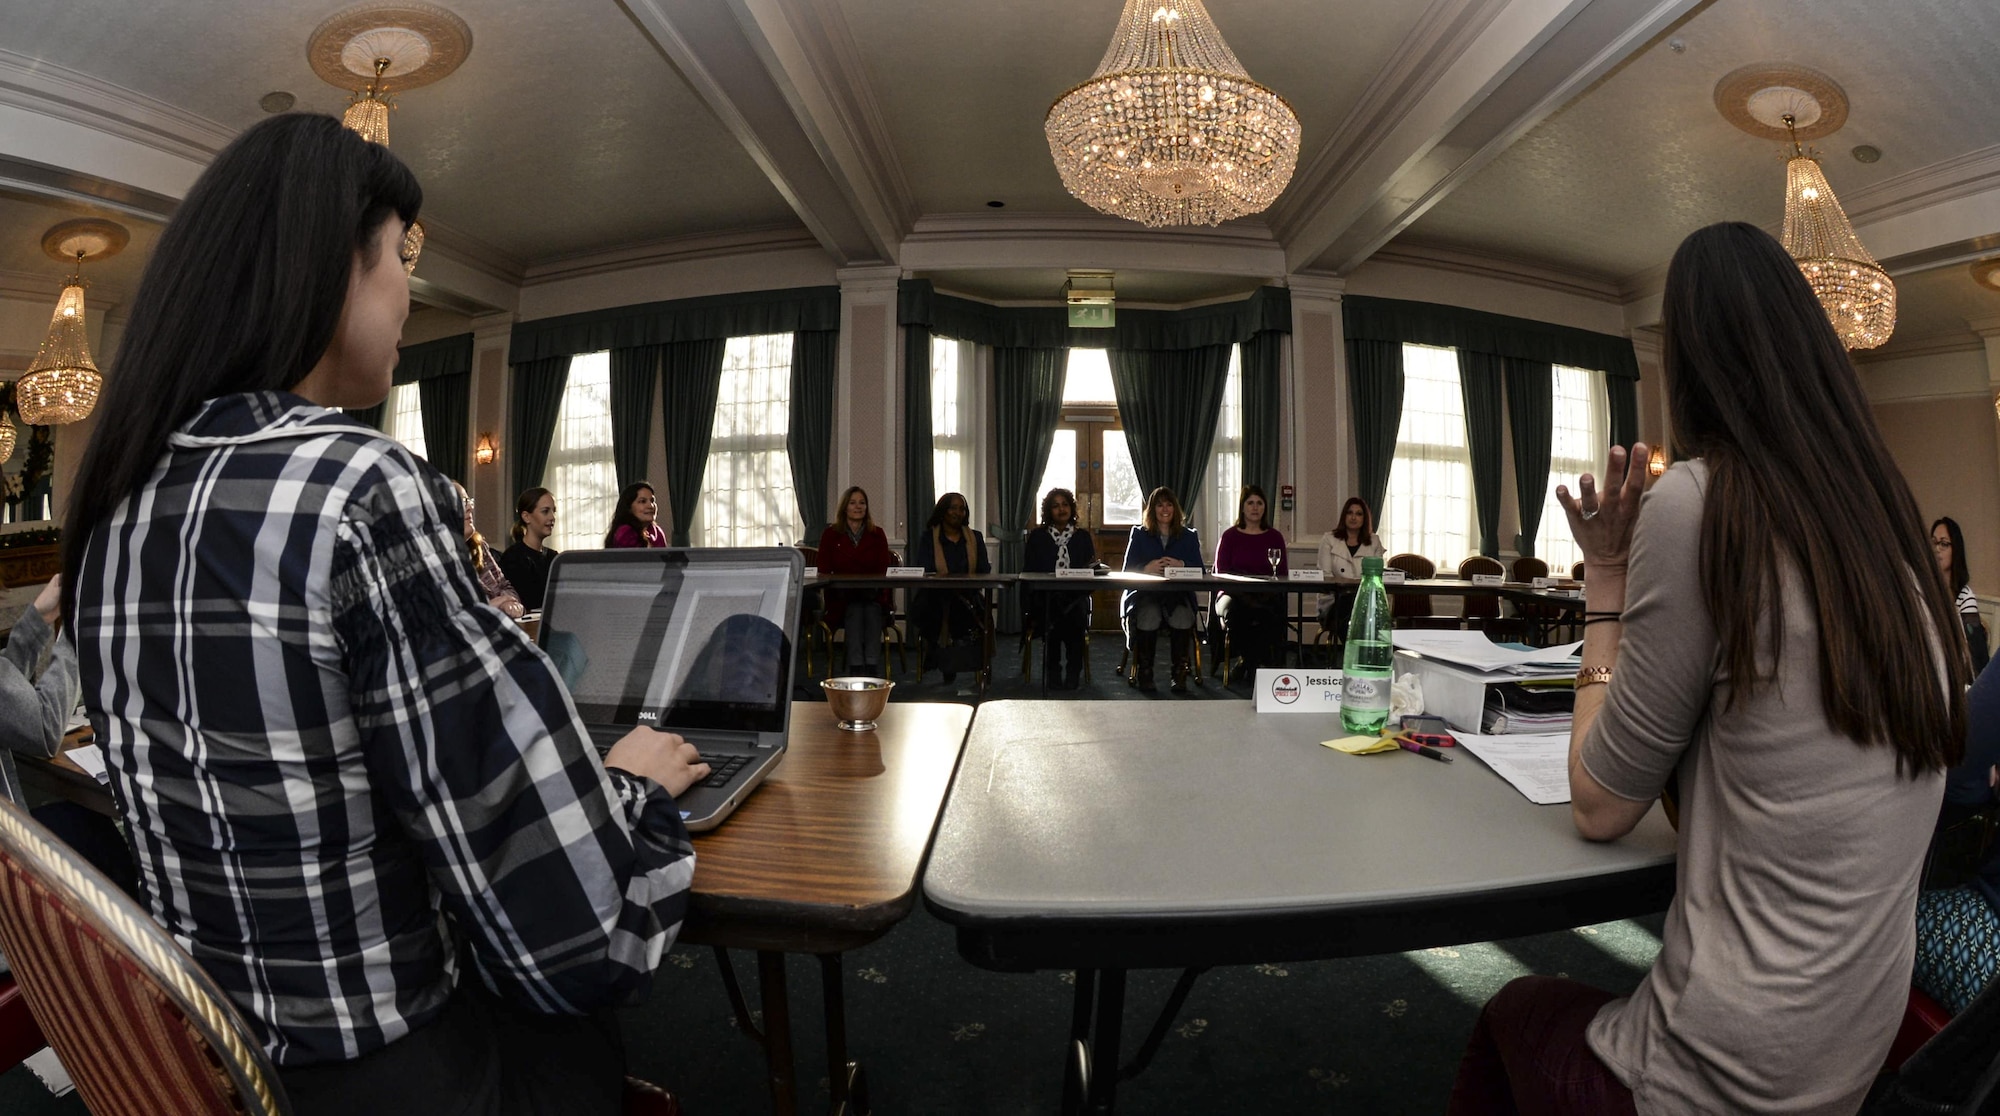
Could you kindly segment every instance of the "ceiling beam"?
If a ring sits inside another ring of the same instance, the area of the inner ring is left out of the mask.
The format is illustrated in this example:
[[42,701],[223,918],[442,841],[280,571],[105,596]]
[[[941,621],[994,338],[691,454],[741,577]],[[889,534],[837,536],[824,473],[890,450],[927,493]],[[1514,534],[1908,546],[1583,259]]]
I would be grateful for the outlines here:
[[839,14],[831,5],[808,0],[619,0],[624,9],[731,133],[839,266],[894,262],[913,209]]
[[1313,161],[1297,200],[1273,215],[1291,267],[1349,272],[1527,132],[1706,0],[1436,0],[1327,147]]

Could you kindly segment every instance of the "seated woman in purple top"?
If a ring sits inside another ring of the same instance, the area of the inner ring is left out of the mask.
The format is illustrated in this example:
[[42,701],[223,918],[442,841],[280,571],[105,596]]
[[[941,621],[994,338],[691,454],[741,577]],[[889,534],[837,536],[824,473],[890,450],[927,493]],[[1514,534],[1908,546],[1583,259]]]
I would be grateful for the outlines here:
[[607,548],[664,548],[669,544],[666,534],[656,521],[658,504],[654,489],[643,480],[626,485],[622,490],[603,546]]
[[[1284,592],[1234,590],[1219,594],[1215,609],[1230,637],[1232,653],[1242,656],[1244,673],[1252,678],[1257,667],[1282,665],[1286,632],[1285,597]],[[1243,486],[1235,525],[1224,531],[1215,556],[1216,573],[1286,577],[1289,571],[1286,541],[1281,532],[1268,525],[1268,499],[1259,485]]]

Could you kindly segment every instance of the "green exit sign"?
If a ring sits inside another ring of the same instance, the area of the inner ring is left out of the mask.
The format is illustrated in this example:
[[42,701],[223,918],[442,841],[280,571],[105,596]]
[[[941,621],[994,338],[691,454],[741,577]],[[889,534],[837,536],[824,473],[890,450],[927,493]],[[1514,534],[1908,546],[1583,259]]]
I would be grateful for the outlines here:
[[1111,328],[1115,326],[1115,307],[1111,304],[1095,304],[1076,303],[1068,305],[1068,325],[1073,328]]

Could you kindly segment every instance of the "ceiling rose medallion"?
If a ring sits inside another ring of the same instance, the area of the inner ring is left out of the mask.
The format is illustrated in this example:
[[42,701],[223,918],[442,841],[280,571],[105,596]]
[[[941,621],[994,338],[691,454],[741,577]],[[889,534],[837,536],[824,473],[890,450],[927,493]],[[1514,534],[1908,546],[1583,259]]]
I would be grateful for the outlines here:
[[1153,226],[1208,224],[1262,211],[1280,195],[1295,169],[1300,141],[1298,117],[1283,97],[1252,79],[1221,36],[1200,0],[1127,0],[1113,40],[1091,79],[1061,95],[1049,109],[1044,127],[1054,161],[1066,189],[1093,209]]

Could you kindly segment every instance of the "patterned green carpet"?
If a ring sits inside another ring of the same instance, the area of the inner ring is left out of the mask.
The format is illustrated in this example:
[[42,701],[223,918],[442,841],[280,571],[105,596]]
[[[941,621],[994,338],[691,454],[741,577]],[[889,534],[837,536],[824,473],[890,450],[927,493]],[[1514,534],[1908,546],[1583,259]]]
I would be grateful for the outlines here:
[[[1660,915],[1540,936],[1360,959],[1216,969],[1200,978],[1149,1070],[1119,1088],[1121,1111],[1138,1114],[1245,1112],[1397,1114],[1442,1112],[1460,1052],[1480,1005],[1510,978],[1529,973],[1562,974],[1623,993],[1635,985],[1659,949]],[[1030,1114],[1056,1111],[1074,986],[1070,973],[1000,974],[977,969],[958,958],[951,928],[922,911],[880,941],[846,957],[850,1054],[866,1066],[876,1113]],[[631,1071],[676,1090],[694,1115],[769,1111],[761,1049],[735,1030],[715,959],[707,948],[678,946],[661,966],[649,999],[624,1014]],[[818,967],[808,958],[792,958],[788,969],[802,1110],[823,1110],[826,1093]],[[1139,695],[1115,676],[1117,646],[1100,637],[1093,648],[1094,683],[1080,697],[1119,700],[1241,700],[1245,692],[1210,681],[1185,697],[1167,694],[1164,646],[1158,696]],[[0,1075],[0,1115],[17,1116],[86,1112],[75,1096],[52,1099],[23,1067]],[[1178,972],[1133,973],[1127,992],[1127,1058],[1150,1027]],[[1018,644],[1006,640],[988,697],[1036,696],[1039,686],[1020,677]],[[920,683],[900,674],[898,699],[964,700],[970,677],[946,686],[934,670]],[[734,965],[753,1004],[757,998],[754,955],[737,952]]]

